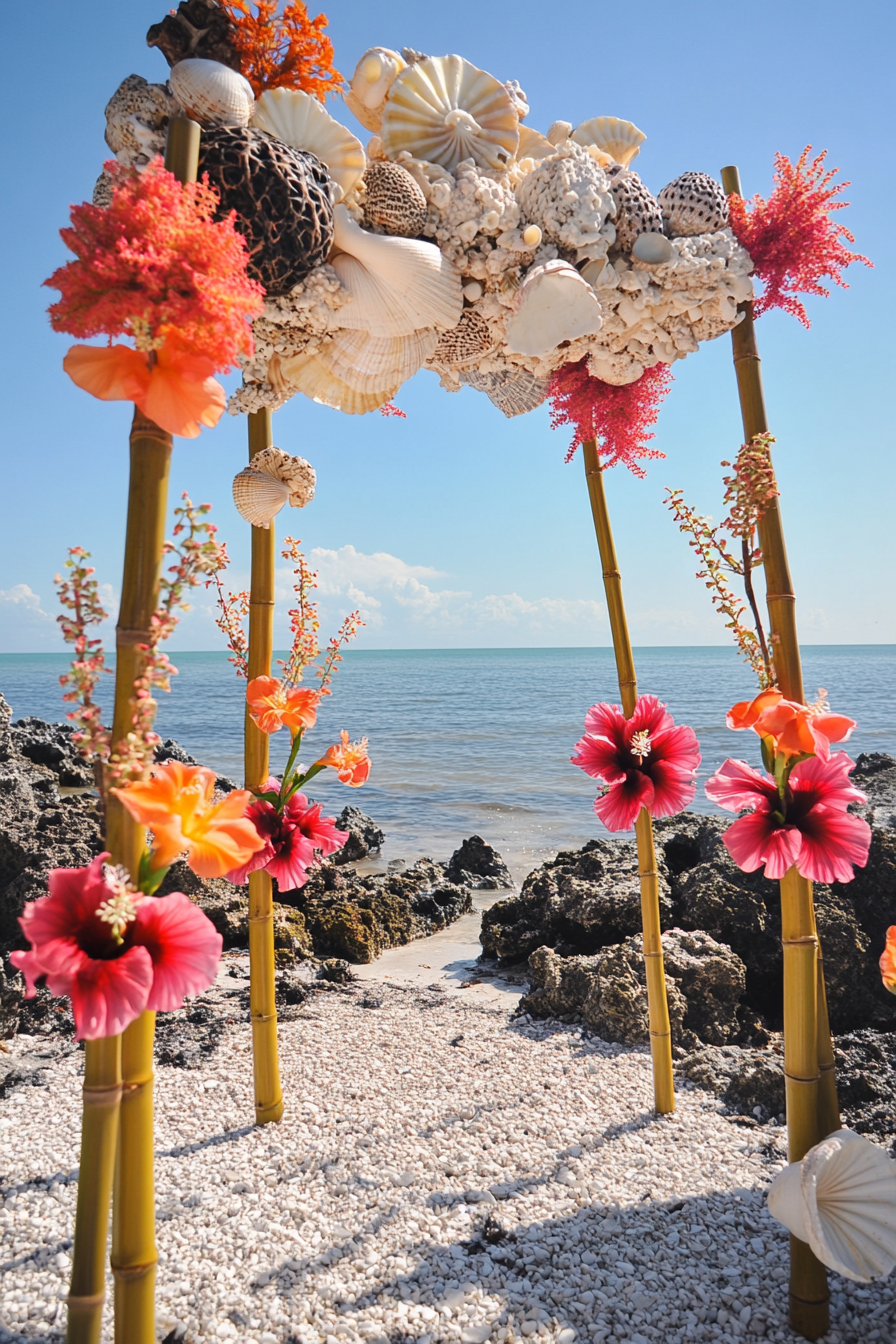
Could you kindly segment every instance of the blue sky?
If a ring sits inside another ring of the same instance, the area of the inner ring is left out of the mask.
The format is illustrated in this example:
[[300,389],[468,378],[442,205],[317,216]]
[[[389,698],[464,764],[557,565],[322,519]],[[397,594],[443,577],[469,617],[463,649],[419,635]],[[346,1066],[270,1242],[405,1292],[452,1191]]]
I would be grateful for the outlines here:
[[[762,318],[758,331],[802,636],[809,643],[896,642],[896,604],[892,599],[894,459],[891,401],[894,280],[891,59],[896,11],[891,3],[782,3],[670,5],[644,0],[632,10],[570,0],[559,10],[524,0],[510,7],[458,0],[451,6],[334,0],[328,12],[338,68],[348,75],[371,44],[461,54],[504,79],[517,78],[530,98],[532,127],[608,113],[632,119],[648,137],[635,166],[654,193],[682,171],[739,163],[746,192],[768,194],[776,149],[794,158],[809,141],[852,181],[843,218],[877,268],[850,268],[850,289],[808,302],[812,331],[777,313]],[[581,462],[563,466],[566,431],[551,432],[546,408],[510,422],[471,388],[449,396],[423,371],[396,397],[408,419],[350,418],[297,397],[275,416],[275,442],[313,461],[320,481],[315,501],[280,527],[303,538],[320,571],[324,621],[332,625],[355,604],[369,617],[359,647],[569,646],[610,643]],[[96,402],[73,387],[60,368],[68,339],[50,332],[41,281],[68,256],[58,236],[71,202],[87,198],[105,156],[103,106],[124,76],[165,79],[165,59],[144,46],[145,30],[165,12],[164,0],[49,1],[9,9],[4,26],[10,59],[0,95],[5,102],[3,243],[4,487],[0,503],[0,652],[59,648],[52,580],[71,544],[89,548],[113,605],[120,577],[130,407]],[[685,543],[662,504],[663,486],[681,486],[700,510],[720,515],[720,460],[736,453],[741,431],[728,337],[675,364],[675,383],[659,420],[656,444],[668,455],[639,482],[617,467],[608,484],[634,641],[650,645],[720,643],[725,641]],[[245,420],[227,418],[197,441],[176,440],[171,492],[210,502],[233,557],[232,584],[246,583],[249,532],[232,507],[229,484],[247,455]],[[220,646],[209,605],[199,600],[174,639],[175,648]],[[357,129],[346,109],[331,99],[330,110]],[[286,637],[285,601],[278,615],[279,643]]]

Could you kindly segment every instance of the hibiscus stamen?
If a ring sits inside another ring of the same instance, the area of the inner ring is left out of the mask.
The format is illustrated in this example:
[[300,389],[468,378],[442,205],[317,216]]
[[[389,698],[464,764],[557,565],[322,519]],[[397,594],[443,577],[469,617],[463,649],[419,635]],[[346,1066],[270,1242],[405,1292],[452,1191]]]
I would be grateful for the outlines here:
[[646,730],[641,730],[636,732],[632,735],[630,748],[631,754],[637,757],[639,766],[649,754],[651,749],[651,740],[650,733]]
[[119,891],[110,899],[102,903],[97,909],[95,913],[100,920],[110,925],[110,930],[113,940],[119,944],[123,942],[123,936],[128,924],[134,921],[137,915],[137,901],[134,894],[124,891]]
[[810,716],[813,716],[830,713],[830,707],[827,690],[824,688],[819,688],[817,692],[817,696],[816,700],[807,706]]

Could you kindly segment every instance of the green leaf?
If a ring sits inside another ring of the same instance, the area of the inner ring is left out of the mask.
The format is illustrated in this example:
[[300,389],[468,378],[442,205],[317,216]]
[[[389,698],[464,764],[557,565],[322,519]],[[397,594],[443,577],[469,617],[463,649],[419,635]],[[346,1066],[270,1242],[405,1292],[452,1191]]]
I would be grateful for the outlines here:
[[144,849],[140,861],[138,872],[138,890],[146,895],[154,895],[163,882],[169,870],[169,865],[156,869],[152,869],[152,856],[149,850]]

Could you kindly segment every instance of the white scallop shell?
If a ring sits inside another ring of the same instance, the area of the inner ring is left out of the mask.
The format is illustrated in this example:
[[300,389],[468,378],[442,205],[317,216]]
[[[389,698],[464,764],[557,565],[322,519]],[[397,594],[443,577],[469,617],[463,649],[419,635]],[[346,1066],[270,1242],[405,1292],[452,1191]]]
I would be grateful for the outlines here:
[[829,1268],[857,1282],[867,1282],[887,1276],[896,1265],[896,1165],[882,1148],[848,1129],[837,1130],[809,1151],[801,1162],[792,1163],[773,1180],[768,1193],[769,1212],[796,1236],[809,1244],[818,1259]]
[[394,159],[405,150],[415,158],[431,161],[453,171],[462,160],[471,157],[480,168],[501,169],[517,156],[519,145],[519,117],[514,101],[504,84],[459,56],[453,55],[421,60],[400,73],[390,90],[383,113],[381,136],[386,155]]
[[531,128],[521,124],[519,128],[520,139],[517,154],[518,159],[528,158],[541,159],[553,153],[555,147],[547,138]]
[[595,117],[580,123],[572,133],[572,139],[585,147],[593,146],[609,155],[611,160],[627,168],[639,152],[640,146],[646,139],[646,135],[628,121],[614,117]]
[[404,383],[418,371],[435,350],[439,337],[437,331],[419,330],[408,336],[380,338],[359,330],[343,330],[335,332],[331,341],[321,348],[316,357],[318,364],[329,369],[334,377],[359,393],[376,394],[385,386],[395,386]]
[[598,333],[602,324],[601,306],[592,288],[576,269],[564,261],[554,260],[531,268],[523,280],[517,293],[515,308],[506,325],[506,343],[510,351],[528,356],[544,356],[565,341],[573,341],[583,336]]
[[374,132],[380,132],[384,104],[391,87],[399,73],[406,68],[407,62],[396,52],[386,48],[376,47],[367,50],[359,61],[343,100],[364,128]]
[[301,354],[281,360],[281,368],[284,375],[293,386],[313,400],[349,415],[362,414],[380,407],[390,401],[397,391],[399,384],[392,385],[385,390],[359,391],[338,378],[319,354]]
[[261,471],[254,470],[251,466],[236,474],[233,481],[233,501],[240,515],[253,526],[268,529],[272,520],[288,501],[290,492],[286,484]]
[[332,117],[315,98],[305,92],[283,88],[264,91],[255,104],[252,125],[275,136],[295,149],[311,152],[325,164],[330,175],[342,188],[346,196],[360,179],[366,167],[366,155],[361,141]]
[[203,126],[248,126],[254,105],[254,95],[250,84],[242,75],[219,62],[200,58],[189,58],[177,63],[170,71],[169,83],[175,97],[191,118]]
[[334,243],[338,251],[330,260],[342,283],[352,296],[351,302],[339,309],[338,326],[363,331],[378,337],[410,336],[415,331],[433,327],[450,328],[459,320],[463,305],[461,280],[451,263],[435,245],[417,240],[365,233],[351,218],[344,206],[336,205]]
[[305,507],[313,498],[316,485],[316,474],[312,465],[302,457],[288,454],[275,446],[271,446],[255,454],[251,460],[250,469],[267,475],[286,486],[289,492],[289,504],[293,507]]

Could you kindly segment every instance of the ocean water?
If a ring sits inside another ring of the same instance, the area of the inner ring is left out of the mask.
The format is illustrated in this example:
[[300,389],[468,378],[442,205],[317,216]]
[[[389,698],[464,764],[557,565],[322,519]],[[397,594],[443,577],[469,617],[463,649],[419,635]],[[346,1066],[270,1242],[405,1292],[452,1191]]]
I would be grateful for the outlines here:
[[[310,764],[345,727],[353,738],[368,735],[373,766],[368,784],[358,791],[341,786],[330,771],[315,779],[312,791],[334,813],[351,801],[370,814],[388,835],[381,859],[447,858],[465,836],[478,833],[503,853],[517,878],[557,851],[606,833],[592,811],[596,785],[569,761],[588,707],[599,700],[619,701],[612,650],[600,649],[348,651],[315,727],[306,737]],[[730,704],[754,694],[755,682],[732,648],[638,648],[635,653],[640,689],[664,699],[676,720],[694,727],[702,749],[701,782],[730,754],[759,766],[758,740],[751,734],[733,734],[724,725]],[[179,671],[169,695],[161,695],[156,727],[162,736],[174,738],[203,763],[241,782],[243,684],[222,652],[172,654]],[[860,721],[848,746],[851,756],[863,751],[896,752],[896,646],[805,646],[803,657],[807,695],[824,686],[834,707]],[[55,721],[65,717],[58,678],[67,666],[66,654],[0,654],[0,686],[17,718],[28,714]],[[289,747],[284,729],[271,739],[273,768],[282,767]],[[701,783],[693,807],[706,813],[718,810],[703,795]],[[101,702],[110,704],[113,678],[106,677]]]

